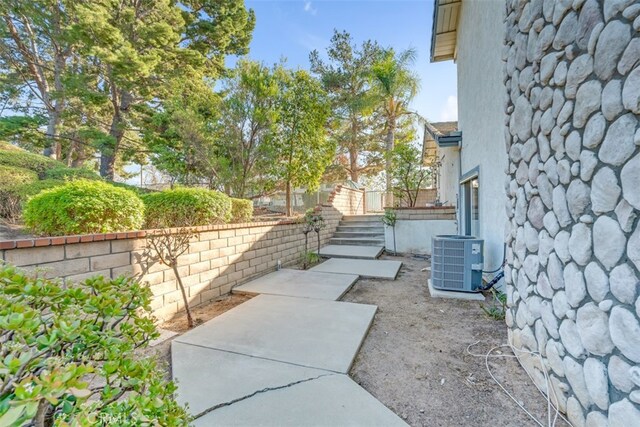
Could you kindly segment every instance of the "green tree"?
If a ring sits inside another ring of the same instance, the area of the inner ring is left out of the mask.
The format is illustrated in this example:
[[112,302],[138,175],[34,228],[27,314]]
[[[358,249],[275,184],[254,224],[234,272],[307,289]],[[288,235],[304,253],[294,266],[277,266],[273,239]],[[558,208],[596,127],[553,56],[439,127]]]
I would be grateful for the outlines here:
[[375,41],[367,40],[359,47],[354,43],[349,33],[336,30],[327,49],[328,62],[323,61],[316,49],[310,54],[311,71],[319,75],[325,89],[331,98],[332,106],[332,113],[330,128],[331,137],[336,141],[339,154],[346,156],[347,161],[337,165],[343,172],[344,178],[348,177],[356,183],[360,180],[361,175],[371,175],[377,173],[382,169],[383,157],[383,148],[378,137],[378,130],[380,126],[380,116],[376,111],[377,98],[371,89],[373,65],[382,58],[383,51]]
[[272,148],[279,114],[277,108],[279,89],[278,79],[282,72],[279,66],[269,67],[253,61],[241,60],[224,86],[224,100],[222,105],[221,124],[223,134],[220,143],[220,154],[229,166],[225,180],[225,187],[232,196],[240,198],[262,193],[271,188],[273,179],[268,173],[273,161],[274,153]]
[[243,1],[235,0],[199,0],[180,2],[168,0],[147,1],[127,0],[119,2],[101,0],[78,5],[80,17],[78,25],[85,47],[84,53],[98,66],[103,83],[104,92],[112,106],[108,128],[110,140],[101,147],[100,174],[111,180],[114,176],[116,158],[122,147],[123,140],[134,137],[138,134],[139,116],[148,106],[167,98],[170,80],[188,81],[216,77],[226,54],[241,54],[246,53],[254,23],[253,13],[244,9]]
[[60,160],[59,128],[66,101],[65,90],[65,81],[69,76],[69,62],[76,49],[76,41],[73,36],[72,23],[76,16],[75,2],[67,0],[35,0],[31,1],[13,0],[6,0],[0,3],[0,68],[4,70],[1,88],[3,101],[14,109],[28,114],[46,114],[46,140],[44,155]]
[[408,207],[415,207],[420,188],[431,179],[432,175],[431,169],[423,166],[423,161],[421,151],[416,148],[410,143],[405,142],[396,145],[389,156],[391,165],[391,174],[393,178],[392,182],[394,194],[398,197],[400,203],[405,202]]
[[409,110],[409,104],[416,94],[419,88],[419,77],[410,69],[416,58],[416,52],[412,49],[405,50],[397,54],[393,49],[388,49],[383,56],[373,67],[373,83],[378,96],[380,110],[385,120],[386,168],[386,190],[388,194],[392,194],[392,158],[390,154],[394,149],[397,129],[404,116],[414,113]]
[[221,102],[220,98],[206,82],[197,80],[192,82],[178,82],[172,91],[173,95],[164,102],[163,108],[150,115],[144,124],[144,137],[151,161],[155,167],[166,173],[176,182],[186,185],[206,184],[211,188],[217,188],[226,165],[225,161],[218,156],[218,140]]
[[326,135],[326,126],[330,111],[330,102],[319,81],[303,70],[291,71],[282,69],[279,73],[280,90],[278,104],[277,135],[273,143],[275,158],[272,167],[273,174],[283,183],[286,193],[286,215],[292,216],[291,199],[291,187],[304,186],[309,191],[314,191],[319,186],[322,175],[334,156],[335,148]]

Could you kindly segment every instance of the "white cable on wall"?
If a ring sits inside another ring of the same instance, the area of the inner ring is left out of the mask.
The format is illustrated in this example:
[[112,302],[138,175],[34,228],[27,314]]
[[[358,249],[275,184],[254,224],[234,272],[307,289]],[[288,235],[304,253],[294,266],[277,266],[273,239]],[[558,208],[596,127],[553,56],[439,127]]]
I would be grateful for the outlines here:
[[[470,352],[470,348],[480,343],[480,340],[468,345],[466,351],[471,356],[484,358],[487,371],[493,380],[511,400],[515,402],[531,419],[541,427],[545,427],[545,425],[526,409],[500,382],[492,373],[488,362],[490,358],[516,358],[523,368],[532,382],[538,390],[547,401],[547,427],[554,427],[557,421],[558,417],[562,418],[568,425],[573,426],[560,412],[558,408],[553,403],[549,395],[544,393],[542,389],[538,386],[532,376],[520,361],[517,353],[529,354],[537,357],[540,362],[547,386],[547,389],[557,401],[557,396],[549,378],[547,370],[542,357],[539,352],[533,352],[526,350],[518,349],[510,343],[492,347],[485,355]],[[502,354],[492,354],[494,350],[507,347],[511,349],[514,355]],[[550,415],[554,412],[553,420]]]

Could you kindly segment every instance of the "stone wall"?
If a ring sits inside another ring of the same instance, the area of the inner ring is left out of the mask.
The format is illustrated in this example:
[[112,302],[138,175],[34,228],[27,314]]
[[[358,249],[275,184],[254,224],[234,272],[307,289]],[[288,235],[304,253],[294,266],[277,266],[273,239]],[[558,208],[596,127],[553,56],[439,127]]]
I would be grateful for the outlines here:
[[[505,107],[509,117],[505,133],[509,161],[508,178],[505,184],[508,197],[506,209],[509,220],[506,277],[509,307],[506,320],[514,346],[542,354],[552,385],[551,396],[575,426],[640,426],[640,300],[638,294],[640,272],[640,230],[637,219],[640,208],[640,133],[637,122],[640,111],[640,4],[633,0],[508,0],[506,17],[505,82],[509,97]],[[521,361],[543,389],[547,388],[536,357],[522,355]]]
[[[153,293],[152,308],[157,318],[166,319],[183,309],[184,304],[172,270],[152,259],[153,252],[149,252],[147,237],[152,233],[145,231],[134,232],[42,238],[0,242],[0,260],[13,264],[24,270],[73,282],[97,275],[113,278],[122,275],[134,276],[149,284]],[[186,288],[190,302],[194,306],[210,301],[229,293],[234,286],[274,270],[279,259],[284,266],[299,262],[304,251],[304,236],[301,230],[302,225],[293,220],[220,225],[198,227],[197,237],[191,242],[189,251],[179,258],[181,277]],[[321,233],[321,244],[326,244],[334,232],[343,214],[331,206],[323,206],[318,208],[328,225]],[[316,248],[316,235],[312,232],[309,236],[309,249]]]

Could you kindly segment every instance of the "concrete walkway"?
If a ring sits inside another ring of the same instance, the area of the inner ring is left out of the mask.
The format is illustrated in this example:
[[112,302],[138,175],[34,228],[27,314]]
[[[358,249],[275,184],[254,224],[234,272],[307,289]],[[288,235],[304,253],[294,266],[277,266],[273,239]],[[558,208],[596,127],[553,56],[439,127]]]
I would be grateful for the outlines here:
[[370,246],[348,245],[328,245],[320,248],[320,254],[322,257],[333,258],[365,259],[369,259],[373,260],[378,258],[384,250],[384,246]]
[[335,273],[344,274],[357,274],[361,277],[372,278],[378,278],[395,280],[402,265],[401,261],[385,260],[368,260],[354,259],[332,258],[312,268],[310,271],[315,272]]
[[343,274],[339,275],[328,273],[289,269],[283,269],[258,278],[240,286],[234,288],[232,293],[261,294],[266,294],[307,298],[324,299],[335,301],[340,299],[351,287],[358,280],[358,275],[352,274]]
[[[259,295],[175,339],[172,343],[172,374],[178,385],[177,400],[188,405],[196,426],[403,426],[407,424],[348,377],[348,372],[373,320],[377,306],[336,301],[357,281],[358,275],[285,269],[269,274],[238,287],[232,291]],[[364,261],[331,259],[337,261]],[[390,262],[368,260],[374,263]]]

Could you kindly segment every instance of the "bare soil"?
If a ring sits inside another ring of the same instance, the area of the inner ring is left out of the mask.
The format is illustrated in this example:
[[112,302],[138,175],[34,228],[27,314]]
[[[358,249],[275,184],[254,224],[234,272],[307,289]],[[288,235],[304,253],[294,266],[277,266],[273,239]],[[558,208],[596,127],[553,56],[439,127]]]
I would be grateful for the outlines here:
[[[469,344],[480,342],[471,348],[471,352],[484,355],[493,347],[508,343],[505,321],[491,319],[481,310],[479,301],[431,299],[427,286],[428,273],[420,270],[430,265],[428,261],[414,258],[386,256],[382,258],[402,260],[403,265],[397,280],[360,279],[342,300],[352,302],[378,305],[378,313],[350,372],[353,379],[412,426],[523,426],[536,425],[497,385],[486,370],[484,357],[475,357],[467,354]],[[547,420],[547,403],[515,358],[489,358],[489,365],[496,378],[533,414],[546,426]],[[509,348],[501,348],[502,354],[513,355]],[[567,425],[558,420],[556,426]]]
[[[191,309],[192,316],[194,320],[195,326],[206,322],[218,316],[253,297],[253,295],[241,294],[230,294],[214,301],[206,303]],[[169,320],[161,324],[160,328],[172,331],[181,334],[188,331],[186,312],[182,311]]]
[[22,224],[16,223],[9,223],[3,220],[0,220],[0,241],[9,240],[14,240],[31,238],[35,237],[31,234],[29,234]]

